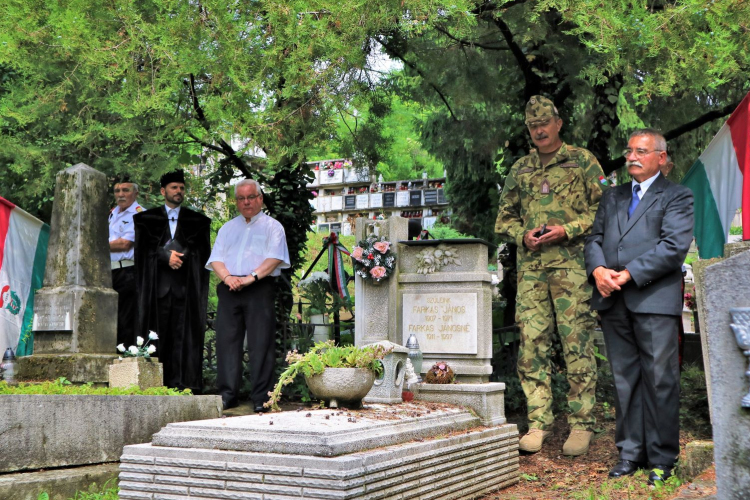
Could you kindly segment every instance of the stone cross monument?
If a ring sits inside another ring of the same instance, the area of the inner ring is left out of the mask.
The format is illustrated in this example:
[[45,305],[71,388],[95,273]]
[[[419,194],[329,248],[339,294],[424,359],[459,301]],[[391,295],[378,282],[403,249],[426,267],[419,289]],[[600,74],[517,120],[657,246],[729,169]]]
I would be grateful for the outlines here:
[[34,355],[19,359],[19,379],[53,379],[63,376],[74,382],[89,382],[106,383],[108,366],[114,357],[116,338],[117,294],[112,288],[108,240],[107,213],[107,181],[104,174],[84,164],[80,163],[57,174],[44,286],[36,292],[33,324],[34,336]]

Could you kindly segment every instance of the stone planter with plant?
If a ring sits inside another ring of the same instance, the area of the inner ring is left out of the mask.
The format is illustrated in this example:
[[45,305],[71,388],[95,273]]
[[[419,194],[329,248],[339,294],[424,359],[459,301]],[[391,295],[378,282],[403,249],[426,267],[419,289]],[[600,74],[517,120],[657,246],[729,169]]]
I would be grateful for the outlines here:
[[290,384],[300,373],[305,377],[308,387],[315,396],[328,402],[331,407],[346,406],[350,408],[360,407],[362,398],[368,393],[376,378],[382,374],[383,368],[381,361],[388,352],[382,345],[374,345],[361,347],[351,346],[335,346],[332,341],[317,343],[306,354],[300,354],[295,351],[288,353],[286,359],[289,365],[281,375],[268,401],[263,405],[279,411],[278,403],[284,386]]

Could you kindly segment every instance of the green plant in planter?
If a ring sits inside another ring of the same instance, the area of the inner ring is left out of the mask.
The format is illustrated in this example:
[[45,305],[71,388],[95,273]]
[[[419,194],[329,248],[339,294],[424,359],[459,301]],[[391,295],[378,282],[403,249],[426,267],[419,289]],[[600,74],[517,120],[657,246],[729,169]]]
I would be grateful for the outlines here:
[[300,281],[297,285],[300,291],[302,298],[309,302],[309,306],[305,309],[305,316],[309,318],[310,316],[328,313],[328,296],[331,291],[329,276],[326,272],[314,272],[307,278]]
[[306,354],[300,354],[296,351],[288,352],[286,359],[289,364],[286,370],[282,372],[274,389],[269,395],[270,399],[263,406],[279,411],[278,405],[283,387],[291,383],[300,373],[308,377],[323,373],[326,368],[364,368],[372,370],[379,377],[383,371],[383,367],[380,361],[391,351],[380,345],[360,347],[352,346],[335,346],[333,341],[316,343]]

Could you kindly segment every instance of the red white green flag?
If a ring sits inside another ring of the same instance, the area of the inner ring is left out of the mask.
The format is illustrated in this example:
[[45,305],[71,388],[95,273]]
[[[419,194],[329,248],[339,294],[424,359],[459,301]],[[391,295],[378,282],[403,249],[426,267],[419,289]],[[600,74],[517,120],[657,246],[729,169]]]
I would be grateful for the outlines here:
[[750,240],[750,159],[750,93],[748,93],[680,183],[692,189],[694,196],[695,236],[700,258],[704,259],[723,256],[723,246],[727,241],[731,223],[738,208],[742,207],[743,240]]
[[32,328],[34,293],[38,289],[42,287],[49,236],[49,226],[16,206],[0,196],[0,343],[0,349],[4,352],[7,347],[13,348],[19,356],[31,355],[33,351],[33,335]]

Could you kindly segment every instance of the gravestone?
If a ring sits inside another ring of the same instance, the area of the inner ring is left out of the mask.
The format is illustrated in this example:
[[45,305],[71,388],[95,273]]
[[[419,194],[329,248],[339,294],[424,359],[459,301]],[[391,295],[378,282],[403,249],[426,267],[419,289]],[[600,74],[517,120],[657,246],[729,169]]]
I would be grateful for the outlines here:
[[116,356],[112,354],[116,343],[117,294],[112,288],[107,224],[108,204],[108,187],[105,175],[81,163],[57,173],[49,244],[43,288],[36,291],[33,323],[34,337],[34,355],[18,359],[19,379],[53,379],[64,377],[73,382],[87,382],[106,383],[108,378],[108,366]]
[[740,327],[750,339],[750,311],[740,311],[750,306],[750,283],[746,273],[737,271],[750,269],[750,252],[746,251],[703,267],[696,266],[696,282],[698,290],[701,333],[705,341],[707,372],[714,443],[714,459],[716,467],[717,500],[736,500],[745,499],[750,491],[750,407],[742,407],[742,399],[750,389],[750,381],[746,375],[749,360],[741,348],[734,330]]

